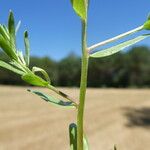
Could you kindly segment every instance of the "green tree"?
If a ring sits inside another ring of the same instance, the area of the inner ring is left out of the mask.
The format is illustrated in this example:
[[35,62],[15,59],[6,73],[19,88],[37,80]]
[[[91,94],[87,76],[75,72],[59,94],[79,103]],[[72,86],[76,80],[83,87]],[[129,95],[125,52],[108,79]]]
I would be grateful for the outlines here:
[[129,86],[135,86],[139,87],[146,86],[150,86],[150,80],[149,76],[150,70],[150,49],[146,47],[135,47],[132,49],[133,50],[128,52],[127,57],[126,64],[128,69],[129,75]]
[[[72,53],[65,58],[60,61],[58,66],[58,70],[59,78],[58,80],[59,86],[79,86],[80,72],[80,57],[76,56],[76,55]],[[67,79],[66,77],[67,75]]]

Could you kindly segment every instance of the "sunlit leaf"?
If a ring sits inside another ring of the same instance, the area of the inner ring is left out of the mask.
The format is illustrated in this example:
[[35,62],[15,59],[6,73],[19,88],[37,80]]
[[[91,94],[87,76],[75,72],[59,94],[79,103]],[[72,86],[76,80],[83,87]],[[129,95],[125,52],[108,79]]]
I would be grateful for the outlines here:
[[17,58],[16,54],[12,49],[10,45],[11,44],[7,42],[2,36],[1,34],[0,36],[0,48],[11,58],[16,60]]
[[[75,123],[71,123],[69,126],[69,130],[70,144],[70,150],[77,150],[77,125]],[[89,150],[89,145],[86,137],[84,133],[83,138],[83,150]]]
[[8,27],[7,29],[6,25],[2,25],[7,34],[9,34]]
[[11,61],[10,64],[14,67],[19,69],[25,72],[26,74],[26,69],[22,67],[23,66],[19,63],[15,61]]
[[136,44],[136,43],[141,41],[150,36],[148,33],[147,35],[145,35],[139,36],[135,38],[122,43],[112,47],[99,51],[92,54],[89,56],[92,57],[97,58],[109,56],[114,54],[128,47],[134,45],[132,44]]
[[71,1],[73,8],[77,14],[78,15],[84,20],[86,20],[86,16],[87,18],[86,13],[86,6],[87,8],[86,4],[86,0],[71,0]]
[[16,36],[21,25],[21,21],[20,20],[16,26],[15,33],[15,34]]
[[32,85],[45,87],[46,86],[48,85],[48,82],[47,82],[41,78],[36,75],[32,73],[27,73],[23,75],[22,78],[24,81]]
[[3,37],[4,39],[9,40],[9,36],[4,27],[5,26],[0,25],[0,33]]
[[17,51],[18,56],[20,59],[22,63],[22,64],[26,65],[26,64],[22,51]]
[[10,36],[10,41],[12,46],[15,47],[16,43],[15,32],[15,23],[14,16],[12,11],[10,11],[8,21],[8,28]]
[[74,108],[74,104],[72,102],[64,101],[63,101],[52,96],[50,96],[42,92],[38,91],[28,90],[28,91],[33,93],[39,96],[41,97],[39,98],[41,98],[47,102],[49,102],[55,105],[64,107],[73,108]]
[[143,28],[146,30],[150,30],[150,20],[147,20],[144,24]]
[[89,146],[88,141],[86,136],[84,134],[83,141],[84,150],[89,150]]
[[49,76],[46,71],[41,68],[37,67],[33,67],[32,70],[34,73],[37,72],[41,72],[47,81],[50,83],[50,79]]
[[23,75],[25,73],[19,69],[16,68],[9,64],[4,62],[5,61],[0,61],[0,67],[2,67],[6,69],[16,73],[20,75]]
[[28,36],[28,32],[26,31],[25,30],[24,37],[25,51],[25,59],[27,66],[29,66],[30,60],[30,45]]
[[70,145],[70,150],[77,150],[77,125],[75,123],[71,123],[69,126],[69,131]]

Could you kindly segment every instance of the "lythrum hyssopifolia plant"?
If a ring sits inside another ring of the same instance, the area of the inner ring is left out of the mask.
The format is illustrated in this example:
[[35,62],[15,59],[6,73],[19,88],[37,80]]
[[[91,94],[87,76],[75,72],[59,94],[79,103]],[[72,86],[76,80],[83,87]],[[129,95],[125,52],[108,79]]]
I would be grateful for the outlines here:
[[[70,147],[71,150],[88,150],[89,148],[86,136],[84,130],[84,111],[87,82],[87,77],[89,58],[99,58],[109,56],[118,52],[150,36],[150,34],[143,34],[139,31],[144,30],[150,30],[150,16],[144,24],[132,30],[112,38],[89,47],[87,47],[87,32],[88,6],[88,0],[71,0],[71,3],[74,10],[80,18],[82,25],[82,49],[81,78],[80,85],[79,102],[78,102],[68,95],[59,90],[51,84],[51,80],[49,76],[46,71],[41,68],[37,67],[36,66],[30,69],[29,64],[30,66],[30,46],[28,37],[28,33],[26,30],[24,33],[24,37],[25,53],[19,51],[16,45],[16,35],[19,25],[15,26],[15,22],[14,17],[12,11],[10,11],[8,22],[8,26],[0,24],[0,47],[3,51],[9,58],[9,62],[0,61],[0,66],[14,72],[15,73],[20,75],[23,80],[31,85],[48,88],[53,91],[57,94],[61,96],[63,100],[61,100],[53,96],[48,95],[42,92],[33,90],[27,90],[33,93],[40,97],[44,100],[50,103],[54,104],[63,108],[73,108],[77,113],[77,119],[76,123],[72,123],[69,125]],[[131,39],[109,48],[100,50],[95,52],[95,49],[102,46],[116,41],[136,33],[137,32],[142,34]],[[37,75],[37,72],[40,72],[42,76]]]

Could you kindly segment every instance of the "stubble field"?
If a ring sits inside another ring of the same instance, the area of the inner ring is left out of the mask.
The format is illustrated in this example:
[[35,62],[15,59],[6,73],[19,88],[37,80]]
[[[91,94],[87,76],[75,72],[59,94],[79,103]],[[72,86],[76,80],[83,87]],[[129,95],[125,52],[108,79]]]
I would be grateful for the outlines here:
[[[90,145],[90,150],[112,150],[114,144],[118,146],[118,150],[150,150],[150,89],[88,89],[87,92],[85,124],[86,133],[88,137]],[[69,150],[68,139],[68,127],[69,123],[75,121],[75,110],[63,109],[54,106],[42,100],[36,96],[30,93],[26,92],[26,88],[22,87],[0,86],[0,150]],[[72,96],[78,99],[78,89],[74,88],[59,88]],[[50,92],[46,90],[45,92]]]

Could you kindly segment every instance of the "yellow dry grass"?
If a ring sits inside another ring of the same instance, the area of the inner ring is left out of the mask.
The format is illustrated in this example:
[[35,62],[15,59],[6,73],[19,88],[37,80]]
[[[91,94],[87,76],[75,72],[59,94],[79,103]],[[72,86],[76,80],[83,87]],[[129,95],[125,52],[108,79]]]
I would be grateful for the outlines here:
[[[150,150],[150,89],[88,89],[87,93],[85,122],[85,126],[86,132],[88,136],[89,141],[91,150],[112,150],[114,143],[118,148],[120,150]],[[1,86],[0,89],[0,150],[69,150],[68,140],[68,127],[69,123],[74,121],[75,115],[74,110],[65,110],[58,107],[55,107],[48,103],[47,103],[36,96],[26,92],[26,88],[21,87]],[[78,98],[78,89],[74,88],[71,89],[67,88],[60,88],[64,91],[68,93],[73,97]]]

